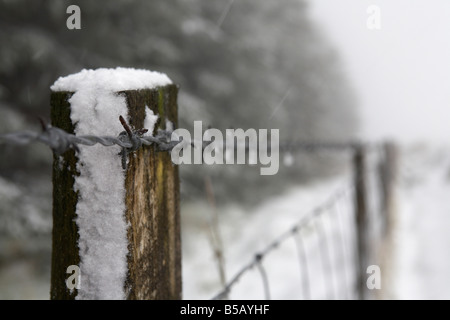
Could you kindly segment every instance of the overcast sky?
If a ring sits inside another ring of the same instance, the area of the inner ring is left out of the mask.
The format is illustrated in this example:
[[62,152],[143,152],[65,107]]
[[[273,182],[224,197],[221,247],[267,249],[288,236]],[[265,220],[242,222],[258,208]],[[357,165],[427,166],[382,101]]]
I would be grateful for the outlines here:
[[[340,53],[351,84],[354,89],[359,102],[363,136],[367,139],[378,139],[390,137],[406,142],[421,140],[450,140],[450,0],[309,0],[312,17],[321,28],[328,39],[333,43]],[[369,30],[366,23],[370,15],[366,9],[371,5],[377,5],[380,10],[381,30]]]

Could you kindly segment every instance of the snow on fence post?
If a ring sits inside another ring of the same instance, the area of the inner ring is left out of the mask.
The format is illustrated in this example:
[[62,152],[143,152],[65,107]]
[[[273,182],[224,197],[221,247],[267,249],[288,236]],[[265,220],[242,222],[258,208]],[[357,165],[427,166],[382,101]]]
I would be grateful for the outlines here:
[[359,144],[354,146],[354,155],[353,164],[354,168],[355,202],[356,232],[357,240],[357,278],[356,285],[358,298],[362,300],[367,297],[366,275],[368,254],[368,239],[367,235],[368,231],[368,225],[367,204],[366,193],[365,150],[364,146]]
[[[154,145],[144,146],[128,155],[128,166],[123,170],[118,146],[105,147],[98,144],[94,146],[80,146],[79,154],[70,149],[61,156],[55,156],[53,164],[53,241],[51,283],[51,299],[181,299],[181,258],[179,204],[179,184],[178,167],[171,162],[170,152],[158,152]],[[80,73],[59,79],[51,88],[51,115],[52,125],[78,135],[87,134],[117,136],[123,129],[119,121],[121,114],[134,129],[149,128],[147,135],[177,123],[177,98],[178,88],[165,75],[144,70],[118,68],[112,69],[84,70]],[[73,289],[75,274],[70,266],[79,267],[79,285]]]

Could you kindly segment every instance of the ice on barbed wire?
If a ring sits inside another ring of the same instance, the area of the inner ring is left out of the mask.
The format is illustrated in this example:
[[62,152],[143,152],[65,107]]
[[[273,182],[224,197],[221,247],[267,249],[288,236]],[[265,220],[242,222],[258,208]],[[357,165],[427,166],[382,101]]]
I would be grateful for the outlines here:
[[[80,145],[77,168],[80,174],[75,177],[74,189],[79,196],[76,208],[76,221],[79,231],[79,242],[81,285],[76,299],[125,299],[124,285],[127,274],[127,257],[128,253],[127,224],[125,217],[125,174],[118,154],[120,150],[119,145],[107,148],[97,145],[89,147]],[[115,136],[124,130],[118,118],[121,115],[128,119],[128,111],[125,97],[117,93],[120,91],[142,89],[149,89],[170,84],[171,80],[164,74],[145,70],[121,68],[111,69],[83,70],[79,73],[60,78],[50,87],[54,91],[75,92],[69,100],[71,107],[71,120],[75,125],[75,135],[84,135]],[[144,124],[151,133],[158,117],[147,106]]]

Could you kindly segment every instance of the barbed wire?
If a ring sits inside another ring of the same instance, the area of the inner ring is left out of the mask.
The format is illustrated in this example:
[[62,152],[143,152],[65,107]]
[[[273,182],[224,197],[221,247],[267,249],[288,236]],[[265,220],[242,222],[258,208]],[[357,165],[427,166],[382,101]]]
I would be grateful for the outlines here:
[[244,274],[255,267],[257,267],[261,274],[263,280],[265,293],[266,298],[270,296],[267,277],[261,263],[264,257],[265,257],[272,251],[280,246],[285,241],[290,238],[295,236],[314,219],[329,211],[334,206],[336,202],[354,189],[354,184],[345,186],[334,193],[327,201],[311,210],[301,218],[298,222],[293,225],[286,231],[277,237],[262,250],[255,254],[253,258],[250,262],[243,266],[225,286],[222,290],[211,299],[214,300],[221,300],[226,298],[230,294],[232,287],[234,287]]
[[[195,149],[201,148],[203,150],[216,141],[200,141],[191,139],[185,140],[174,133],[173,124],[169,121],[166,122],[166,129],[158,129],[155,136],[149,135],[144,135],[149,131],[146,129],[131,129],[122,116],[118,116],[120,121],[125,130],[119,133],[118,137],[110,136],[84,135],[78,136],[67,132],[60,128],[49,125],[40,117],[42,132],[25,131],[12,133],[0,134],[0,144],[5,144],[23,145],[35,142],[40,142],[50,147],[56,155],[60,155],[70,149],[80,152],[78,145],[92,146],[98,144],[108,147],[117,145],[123,149],[120,152],[122,166],[123,170],[127,168],[127,156],[145,145],[149,146],[154,144],[156,151],[170,151],[179,144],[189,145]],[[267,145],[267,151],[272,153],[273,149],[279,152],[290,154],[301,151],[312,152],[327,150],[328,151],[343,151],[354,150],[361,147],[368,149],[379,148],[378,144],[364,143],[355,141],[343,142],[323,142],[315,141],[311,142],[291,141],[285,141],[272,146],[270,142]],[[243,141],[235,141],[233,137],[232,143],[226,143],[222,145],[222,150],[215,149],[216,154],[222,152],[227,157],[225,150],[228,152],[230,147],[237,152],[247,152],[251,158],[251,153],[259,152],[260,146],[251,146],[247,144],[244,137]],[[174,136],[177,140],[171,140]]]
[[[46,124],[41,118],[42,132],[26,131],[0,134],[0,143],[23,145],[35,142],[39,142],[43,143],[51,148],[58,156],[71,148],[78,152],[78,144],[92,146],[96,144],[100,144],[104,146],[110,146],[117,145],[130,151],[134,151],[138,149],[143,145],[156,145],[158,151],[171,151],[178,143],[187,143],[196,148],[200,147],[203,149],[212,143],[211,141],[200,141],[192,140],[184,142],[183,140],[175,141],[171,140],[173,130],[172,126],[164,130],[158,129],[155,136],[148,135],[144,136],[147,131],[146,129],[131,130],[129,126],[125,121],[121,115],[119,118],[125,130],[120,133],[117,137],[111,136],[84,135],[78,136],[67,132],[62,129]],[[296,141],[285,141],[277,144],[276,146],[280,151],[289,152],[293,152],[301,150],[312,151],[324,149],[329,150],[348,150],[363,145],[370,148],[371,144],[356,141],[344,142]],[[241,148],[245,149],[246,151],[253,150],[249,145],[245,143],[230,144],[236,149]],[[272,148],[270,142],[267,146],[269,152]],[[227,147],[230,145],[226,144],[223,146]]]
[[100,144],[107,147],[116,145],[122,148],[120,154],[122,157],[122,166],[126,169],[126,157],[129,153],[137,150],[144,145],[155,145],[158,151],[168,151],[174,149],[172,148],[180,142],[171,140],[171,135],[173,131],[171,124],[166,130],[158,129],[155,136],[148,135],[144,136],[148,129],[142,129],[132,130],[121,115],[119,119],[125,130],[120,133],[117,137],[111,136],[105,136],[87,135],[77,136],[67,132],[62,129],[51,126],[41,119],[42,132],[27,131],[3,134],[0,134],[0,143],[23,145],[35,142],[40,142],[50,147],[56,155],[60,155],[70,149],[79,152],[78,145],[92,146],[96,144]]
[[74,149],[79,152],[77,145],[80,144],[90,146],[94,145],[98,143],[104,146],[110,146],[117,145],[121,147],[133,150],[137,150],[141,145],[157,145],[159,151],[171,150],[174,145],[178,144],[178,141],[170,141],[172,130],[164,130],[158,129],[156,136],[143,136],[147,129],[131,130],[121,115],[119,118],[125,130],[116,137],[110,136],[104,136],[86,135],[78,136],[68,133],[60,128],[54,127],[41,121],[43,129],[40,133],[29,131],[18,132],[12,133],[0,134],[0,143],[5,143],[23,145],[36,141],[41,142],[47,145],[58,155],[63,153],[69,149]]

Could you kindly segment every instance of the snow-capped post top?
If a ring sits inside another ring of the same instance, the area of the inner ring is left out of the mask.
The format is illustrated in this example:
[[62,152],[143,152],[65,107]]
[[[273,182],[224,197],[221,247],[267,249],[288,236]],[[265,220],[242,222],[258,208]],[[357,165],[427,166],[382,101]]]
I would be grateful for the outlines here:
[[126,68],[119,67],[114,69],[101,68],[94,70],[88,69],[84,69],[78,73],[64,77],[60,77],[51,87],[51,91],[61,91],[76,92],[81,90],[98,91],[107,91],[116,92],[130,90],[151,89],[173,83],[166,74],[142,69]]
[[[152,146],[144,146],[130,153],[122,153],[119,146],[104,147],[99,145],[86,147],[81,145],[77,154],[72,149],[54,160],[53,185],[54,190],[52,274],[51,299],[181,299],[181,260],[179,214],[179,191],[178,168],[171,163],[170,153],[156,152]],[[147,135],[151,135],[158,129],[165,129],[166,125],[177,125],[177,88],[165,74],[140,69],[116,68],[109,69],[86,70],[58,79],[51,87],[52,125],[77,135],[118,136],[124,129],[121,123],[128,123],[132,130],[148,129]],[[71,274],[67,270],[74,270],[73,266],[78,267],[80,280],[77,286],[67,286]]]

